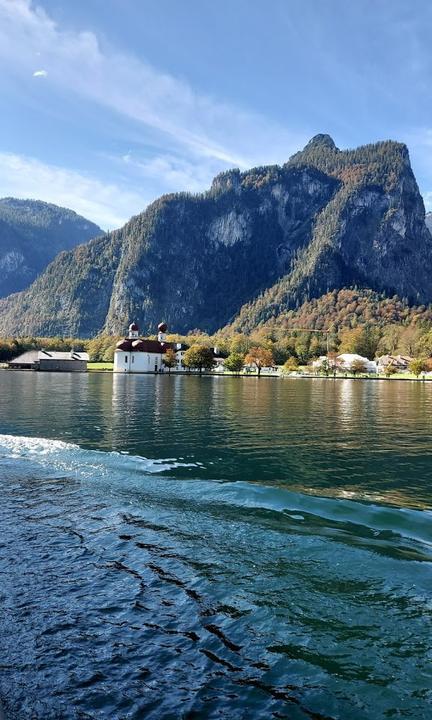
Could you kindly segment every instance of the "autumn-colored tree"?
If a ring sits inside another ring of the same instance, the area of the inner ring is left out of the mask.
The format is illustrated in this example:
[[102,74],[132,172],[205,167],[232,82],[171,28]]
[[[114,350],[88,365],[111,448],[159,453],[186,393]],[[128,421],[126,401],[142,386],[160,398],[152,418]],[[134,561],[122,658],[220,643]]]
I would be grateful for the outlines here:
[[286,372],[293,372],[297,370],[298,368],[298,361],[296,357],[290,356],[285,362],[283,366],[283,371]]
[[309,346],[309,337],[306,338],[304,334],[296,340],[295,347],[295,351],[298,359],[301,364],[305,364],[309,361],[310,357]]
[[241,333],[236,332],[231,336],[230,349],[230,353],[241,353],[243,354],[248,352],[251,346],[251,341],[249,337]]
[[339,354],[348,353],[360,354],[372,360],[375,356],[379,341],[379,330],[369,325],[363,325],[351,330],[346,330],[341,333],[341,342],[339,350]]
[[329,360],[326,356],[319,365],[318,368],[318,372],[323,375],[327,376],[331,373],[331,368]]
[[213,349],[196,344],[190,347],[185,353],[183,359],[183,364],[190,369],[198,369],[201,375],[203,369],[208,370],[212,369],[214,366],[214,358]]
[[245,358],[245,364],[249,365],[253,365],[257,368],[258,377],[260,377],[262,367],[269,367],[273,366],[274,362],[273,355],[271,351],[264,348],[258,347],[252,347]]
[[415,356],[423,351],[419,346],[419,345],[422,334],[420,328],[416,327],[416,326],[412,324],[405,328],[404,328],[401,334],[399,348],[402,352],[407,354],[411,356]]
[[427,357],[432,357],[432,330],[428,331],[419,338],[418,344],[418,348],[422,354]]
[[175,368],[177,364],[177,360],[176,355],[173,349],[172,348],[168,348],[163,357],[163,363],[166,368],[168,368],[168,372],[172,371],[170,370],[174,368]]
[[397,373],[397,369],[394,364],[393,364],[389,362],[386,366],[384,370],[384,374],[388,377],[389,377]]
[[366,364],[363,360],[357,359],[355,359],[351,364],[350,368],[351,372],[355,375],[365,373],[367,372],[367,368]]
[[224,360],[224,368],[230,372],[239,373],[243,369],[244,363],[244,357],[242,354],[233,352]]
[[409,366],[409,370],[414,374],[417,379],[421,373],[427,371],[427,363],[425,358],[415,358],[410,362]]
[[378,345],[377,352],[379,355],[386,354],[394,354],[397,350],[399,346],[400,339],[402,327],[398,325],[392,324],[384,328],[384,329]]

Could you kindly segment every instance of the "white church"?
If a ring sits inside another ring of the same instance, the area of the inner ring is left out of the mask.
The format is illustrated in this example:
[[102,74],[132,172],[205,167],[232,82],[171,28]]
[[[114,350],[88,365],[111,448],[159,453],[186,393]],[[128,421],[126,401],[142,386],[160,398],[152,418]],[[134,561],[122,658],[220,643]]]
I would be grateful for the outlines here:
[[163,357],[168,349],[172,349],[175,354],[176,360],[176,366],[172,369],[175,371],[185,371],[186,369],[183,364],[183,356],[188,346],[177,343],[170,343],[166,341],[167,324],[161,322],[158,327],[158,340],[143,339],[139,337],[139,326],[134,322],[129,325],[128,337],[117,343],[116,349],[114,355],[114,372],[121,373],[156,373],[164,371]]

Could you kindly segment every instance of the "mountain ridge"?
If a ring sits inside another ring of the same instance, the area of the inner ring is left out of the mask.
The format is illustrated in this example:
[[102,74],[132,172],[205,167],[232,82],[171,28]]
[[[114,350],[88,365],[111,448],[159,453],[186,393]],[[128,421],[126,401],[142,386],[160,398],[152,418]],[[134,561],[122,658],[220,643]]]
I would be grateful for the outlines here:
[[0,199],[0,298],[19,291],[29,286],[61,250],[68,250],[102,233],[101,228],[72,210],[38,200],[5,197]]
[[411,169],[407,147],[393,141],[383,141],[351,150],[339,150],[329,135],[318,135],[283,165],[262,166],[243,172],[235,168],[217,175],[208,191],[198,195],[179,193],[162,196],[120,229],[57,257],[28,290],[0,301],[0,334],[63,334],[87,337],[101,332],[122,333],[132,317],[137,320],[144,332],[151,332],[162,318],[174,331],[183,332],[199,327],[211,332],[231,322],[236,329],[247,331],[270,318],[334,289],[357,285],[404,298],[415,304],[432,301],[432,238],[426,226],[423,202]]

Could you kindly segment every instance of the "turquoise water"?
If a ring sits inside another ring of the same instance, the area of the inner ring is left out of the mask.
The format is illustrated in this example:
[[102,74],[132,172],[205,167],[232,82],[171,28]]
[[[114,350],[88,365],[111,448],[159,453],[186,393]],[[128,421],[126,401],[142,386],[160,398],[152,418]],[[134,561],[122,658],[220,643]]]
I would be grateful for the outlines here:
[[191,718],[338,718],[342,720],[431,717],[431,627],[432,387],[421,383],[281,379],[38,374],[0,370],[0,698],[7,720],[70,718]]

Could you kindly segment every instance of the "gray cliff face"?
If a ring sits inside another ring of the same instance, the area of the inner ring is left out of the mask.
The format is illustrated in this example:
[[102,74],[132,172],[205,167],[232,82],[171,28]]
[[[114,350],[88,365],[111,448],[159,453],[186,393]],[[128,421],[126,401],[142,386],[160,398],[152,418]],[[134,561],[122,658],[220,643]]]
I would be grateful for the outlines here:
[[346,230],[341,236],[341,255],[346,265],[351,266],[353,275],[357,275],[362,284],[368,282],[375,289],[397,294],[413,303],[426,303],[432,300],[432,240],[425,223],[424,205],[411,169],[407,167],[391,191],[383,192],[377,189],[365,189],[360,191],[346,207],[345,214]]
[[[143,332],[153,332],[158,322],[165,320],[173,331],[184,332],[197,327],[211,332],[230,322],[244,331],[277,314],[332,290],[355,285],[401,296],[416,304],[432,302],[432,238],[425,224],[423,205],[404,145],[388,141],[349,151],[340,151],[328,136],[320,134],[283,166],[260,167],[243,173],[235,169],[217,176],[208,192],[200,195],[180,194],[164,196],[126,224],[124,228],[58,256],[28,290],[0,301],[0,334],[61,334],[91,336],[99,332],[122,333],[132,318],[138,321]],[[18,258],[9,254],[4,262],[11,268]]]
[[[432,299],[432,237],[426,226],[424,207],[405,147],[394,144],[390,150],[395,153],[389,171],[382,173],[379,183],[375,175],[369,180],[366,173],[359,182],[345,182],[316,221],[310,244],[294,265],[291,273],[281,279],[261,297],[241,310],[234,324],[238,328],[246,331],[281,312],[294,308],[306,300],[319,297],[331,290],[355,286],[372,289],[391,295],[396,294],[414,304],[430,303]],[[331,151],[335,157],[342,151]],[[338,175],[344,177],[346,168]],[[352,164],[348,172],[353,173]]]
[[39,201],[4,198],[0,200],[0,298],[29,286],[54,258],[60,251],[70,249],[102,233],[98,226],[73,212],[67,209]]
[[235,187],[230,181],[227,185],[214,184],[212,192],[199,200],[184,196],[165,199],[157,208],[150,208],[148,213],[155,213],[153,221],[145,232],[134,237],[124,250],[114,287],[106,324],[107,332],[120,332],[131,317],[137,318],[144,330],[152,331],[161,318],[180,331],[200,326],[212,331],[229,321],[242,305],[288,271],[294,254],[309,241],[313,218],[326,204],[338,186],[338,182],[313,169],[295,169],[275,172],[273,178],[260,173],[253,177],[243,174]]

